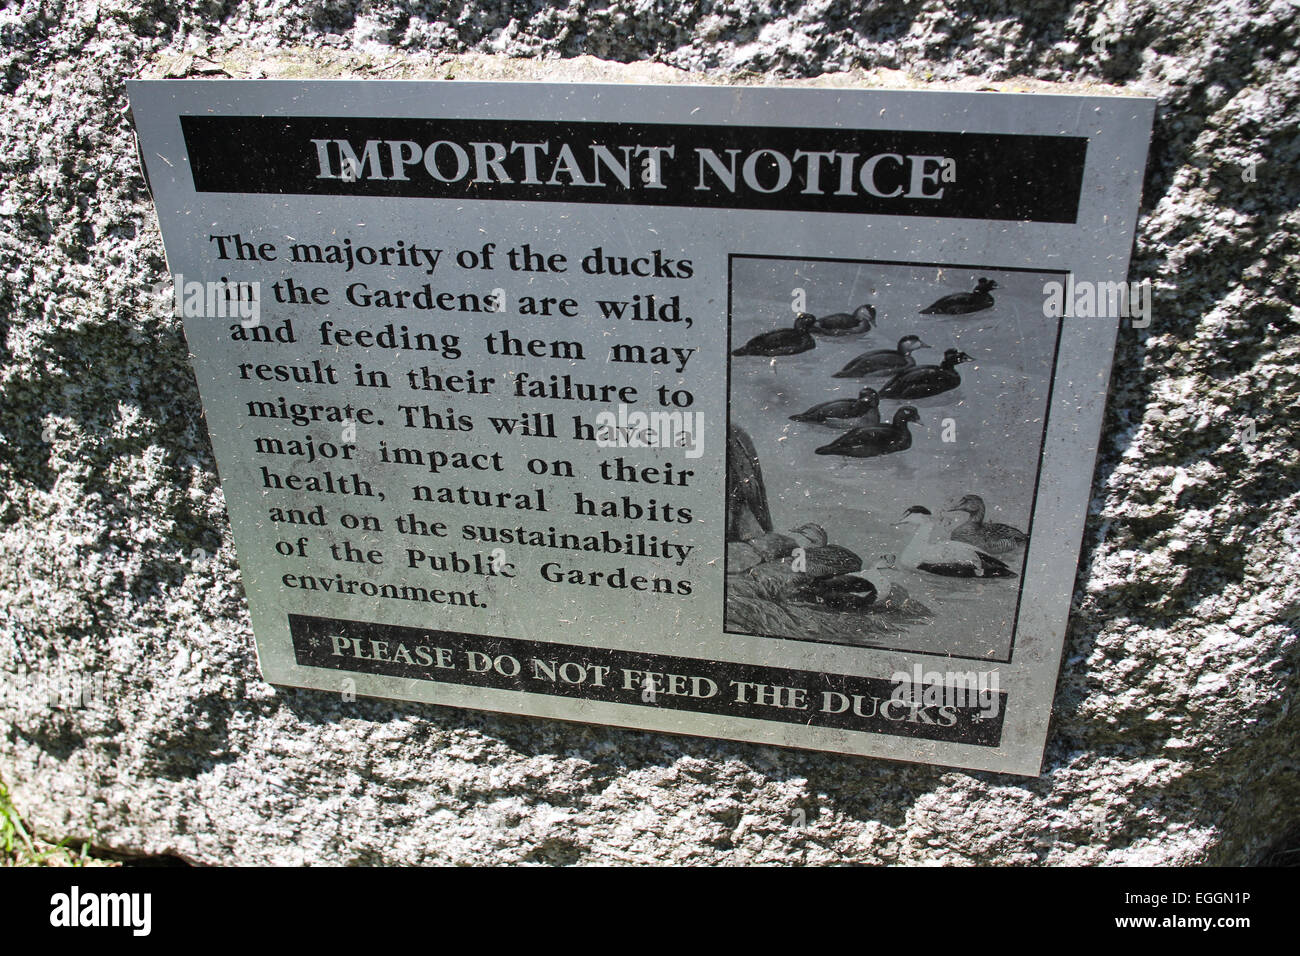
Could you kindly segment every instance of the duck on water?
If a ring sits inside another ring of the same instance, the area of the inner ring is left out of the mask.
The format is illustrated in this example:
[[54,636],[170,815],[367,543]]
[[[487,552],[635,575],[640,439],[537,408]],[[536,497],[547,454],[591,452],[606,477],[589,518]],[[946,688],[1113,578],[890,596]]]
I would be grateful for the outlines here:
[[956,349],[948,349],[940,365],[919,366],[898,373],[880,388],[879,393],[882,397],[900,400],[907,400],[927,397],[955,389],[961,385],[961,379],[955,368],[958,364],[974,361],[969,355]]
[[919,312],[924,315],[953,315],[968,314],[989,309],[994,305],[994,299],[989,293],[998,287],[995,281],[985,278],[980,278],[973,292],[952,294],[941,298]]
[[908,428],[909,423],[920,424],[919,412],[912,406],[903,406],[896,411],[891,423],[872,426],[858,426],[843,434],[827,445],[815,449],[815,454],[862,458],[877,457],[906,450],[911,447],[912,437]]
[[817,320],[811,313],[800,313],[796,318],[793,328],[777,330],[761,334],[751,339],[744,345],[732,352],[732,356],[776,356],[797,354],[813,349],[817,343],[810,332]]
[[877,314],[875,308],[869,304],[859,305],[852,313],[836,313],[819,317],[811,330],[813,334],[827,336],[841,336],[861,334],[869,331],[875,326]]
[[850,420],[861,426],[875,426],[880,424],[878,393],[873,388],[863,387],[855,399],[839,399],[818,404],[801,413],[789,417],[790,421],[836,424],[842,425]]
[[917,505],[908,508],[898,523],[912,525],[918,529],[899,557],[900,566],[941,576],[970,578],[1017,577],[1016,573],[1000,560],[967,543],[943,538],[944,530],[927,507]]
[[983,499],[979,495],[967,494],[944,510],[947,514],[966,514],[966,520],[952,529],[950,535],[951,540],[967,543],[990,554],[1004,554],[1015,551],[1027,544],[1028,536],[1017,528],[1003,523],[985,521],[986,508]]
[[867,352],[854,358],[832,377],[841,378],[860,378],[875,374],[895,373],[899,371],[916,365],[915,359],[911,353],[920,349],[931,348],[916,335],[907,335],[899,339],[896,349],[884,349]]

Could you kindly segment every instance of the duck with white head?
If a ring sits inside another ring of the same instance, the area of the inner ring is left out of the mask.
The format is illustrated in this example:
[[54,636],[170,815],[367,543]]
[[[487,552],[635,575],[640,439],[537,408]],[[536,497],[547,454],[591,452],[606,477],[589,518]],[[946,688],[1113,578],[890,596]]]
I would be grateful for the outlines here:
[[981,578],[1018,576],[1005,563],[969,544],[947,538],[946,530],[929,509],[918,504],[907,509],[897,524],[916,527],[914,536],[899,556],[898,563],[903,567],[945,577]]

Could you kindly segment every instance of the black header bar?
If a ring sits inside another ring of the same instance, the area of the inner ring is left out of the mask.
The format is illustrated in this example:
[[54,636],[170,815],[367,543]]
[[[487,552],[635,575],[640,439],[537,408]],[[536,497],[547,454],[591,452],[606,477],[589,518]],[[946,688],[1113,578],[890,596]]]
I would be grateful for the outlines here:
[[1037,135],[519,120],[234,116],[181,116],[196,191],[203,192],[495,200],[749,209],[1075,223],[1087,150],[1087,138]]

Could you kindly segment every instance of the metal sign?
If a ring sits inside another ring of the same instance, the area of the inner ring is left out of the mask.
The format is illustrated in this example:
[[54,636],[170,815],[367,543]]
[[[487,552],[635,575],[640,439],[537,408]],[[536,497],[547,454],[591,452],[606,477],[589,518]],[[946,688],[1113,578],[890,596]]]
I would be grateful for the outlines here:
[[1151,292],[1125,276],[1154,106],[1147,98],[858,90],[439,82],[202,80],[133,82],[131,104],[173,276],[161,295],[183,318],[225,492],[265,679],[283,685],[1027,774],[1039,772],[1118,324],[1149,321]]

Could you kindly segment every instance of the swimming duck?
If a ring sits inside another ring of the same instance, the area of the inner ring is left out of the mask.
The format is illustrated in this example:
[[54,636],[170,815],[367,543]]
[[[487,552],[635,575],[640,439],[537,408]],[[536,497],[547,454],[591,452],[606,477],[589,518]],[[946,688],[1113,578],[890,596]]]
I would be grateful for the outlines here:
[[743,346],[733,351],[734,356],[758,355],[763,356],[793,355],[813,349],[816,343],[810,332],[816,322],[816,317],[808,313],[800,313],[796,318],[793,328],[778,330],[762,334],[753,338]]
[[790,420],[802,422],[837,423],[841,424],[847,420],[856,420],[856,424],[862,426],[875,426],[880,424],[879,405],[879,397],[875,389],[863,387],[856,399],[842,399],[825,402],[814,406],[802,413],[790,416]]
[[1017,577],[1016,573],[998,559],[964,542],[942,539],[943,530],[928,509],[922,506],[911,506],[897,523],[916,525],[917,532],[899,557],[899,563],[905,567],[947,577]]
[[871,304],[862,304],[851,313],[835,313],[818,318],[811,331],[816,335],[837,336],[860,334],[871,330],[876,322],[876,310]]
[[956,349],[948,349],[941,364],[915,367],[898,373],[879,390],[880,396],[902,400],[922,398],[942,393],[960,387],[961,379],[956,370],[956,365],[974,360],[968,355]]
[[908,423],[920,424],[919,412],[912,406],[903,406],[895,412],[892,423],[873,426],[854,427],[827,445],[815,449],[815,454],[863,458],[876,457],[906,450],[912,445],[912,437],[908,429]]
[[875,374],[893,373],[917,365],[911,353],[916,350],[930,347],[915,335],[907,335],[900,339],[896,349],[885,349],[868,352],[858,356],[832,376],[842,378],[860,378]]
[[1003,554],[1017,550],[1027,544],[1028,536],[1014,527],[1003,523],[985,521],[985,504],[981,496],[968,494],[946,509],[946,513],[966,513],[968,519],[951,530],[951,540],[964,542],[991,554]]
[[926,315],[938,314],[947,315],[956,315],[973,313],[990,308],[995,304],[993,298],[989,293],[998,287],[995,281],[980,277],[973,292],[953,294],[941,298],[919,313]]
[[735,425],[729,425],[727,435],[728,449],[726,483],[727,511],[725,525],[726,541],[747,540],[773,531],[773,523],[758,455],[752,440],[745,430]]

